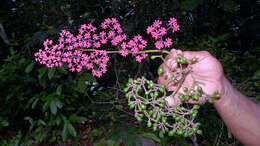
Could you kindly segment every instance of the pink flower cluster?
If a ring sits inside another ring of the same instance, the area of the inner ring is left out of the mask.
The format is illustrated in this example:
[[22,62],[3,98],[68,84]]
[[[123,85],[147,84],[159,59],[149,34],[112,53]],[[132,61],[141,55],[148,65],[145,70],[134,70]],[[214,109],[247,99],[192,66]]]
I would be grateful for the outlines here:
[[[102,30],[100,31],[94,26],[91,24],[82,24],[78,31],[78,34],[74,36],[73,34],[66,30],[62,30],[59,37],[58,42],[54,44],[53,40],[46,39],[43,44],[45,49],[39,49],[39,51],[35,53],[35,60],[40,63],[45,65],[50,68],[55,67],[60,67],[64,64],[68,65],[70,71],[75,72],[79,72],[85,68],[92,71],[93,76],[100,77],[107,72],[107,64],[109,60],[108,55],[109,51],[103,50],[98,50],[101,46],[110,42],[112,46],[115,46],[120,49],[119,51],[121,55],[125,57],[130,54],[136,57],[136,61],[140,62],[148,56],[148,54],[144,52],[147,45],[147,41],[143,39],[141,35],[137,35],[128,41],[127,36],[123,32],[121,27],[117,19],[113,18],[109,18],[104,20],[104,21],[101,25]],[[156,20],[153,24],[147,28],[147,33],[152,35],[152,37],[156,40],[155,45],[156,49],[161,49],[165,47],[169,48],[172,44],[172,38],[167,38],[163,39],[167,32],[166,28],[161,26],[163,22]],[[171,18],[168,22],[169,29],[173,29],[173,32],[179,30],[179,26],[175,18]]]
[[179,25],[177,24],[177,20],[174,18],[170,18],[170,21],[169,19],[168,24],[169,28],[167,29],[166,28],[161,26],[162,25],[162,21],[159,20],[155,20],[153,24],[147,28],[147,34],[151,34],[154,39],[156,40],[155,44],[154,44],[157,49],[161,49],[167,47],[167,48],[171,47],[173,43],[172,44],[172,39],[170,38],[163,39],[163,37],[167,34],[167,30],[169,29],[173,29],[172,30],[173,33],[179,30]]

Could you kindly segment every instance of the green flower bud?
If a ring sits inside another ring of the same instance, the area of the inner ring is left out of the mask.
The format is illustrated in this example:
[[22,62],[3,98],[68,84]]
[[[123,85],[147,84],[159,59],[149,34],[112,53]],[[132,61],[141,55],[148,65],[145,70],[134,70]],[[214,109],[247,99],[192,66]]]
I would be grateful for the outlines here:
[[184,64],[188,62],[189,61],[185,58],[181,58],[180,63]]
[[136,85],[137,81],[138,80],[133,80],[133,84],[134,82]]
[[146,108],[146,106],[142,104],[141,107],[141,109],[145,110]]
[[152,60],[156,58],[156,56],[152,56],[150,57]]
[[169,136],[173,136],[174,135],[176,131],[174,130],[170,130],[168,133]]
[[200,86],[198,86],[197,89],[198,92],[203,92],[202,87]]
[[193,94],[192,99],[194,100],[198,100],[199,98],[198,94]]
[[173,76],[172,78],[171,76],[171,81],[175,81],[176,79],[177,78]]
[[161,87],[159,90],[161,90],[159,91],[163,93],[165,90],[166,89]]
[[183,86],[183,91],[186,92],[188,91],[188,88],[184,87]]
[[156,90],[154,93],[155,98],[156,97],[158,96],[158,92]]
[[138,122],[142,122],[142,118],[138,116],[137,119]]
[[153,131],[157,131],[157,124],[155,122],[153,125]]
[[183,132],[180,128],[178,131],[177,129],[177,134],[180,135],[184,134],[183,133]]
[[208,103],[213,104],[214,102],[214,100],[212,99],[208,99]]
[[151,81],[148,86],[150,86],[151,89],[152,87],[153,89],[154,85]]
[[163,69],[161,67],[160,69],[159,67],[158,72],[159,75],[163,73]]
[[162,121],[165,125],[166,122],[166,119],[164,118],[163,117]]
[[132,104],[128,106],[130,106],[130,109],[134,109],[132,108],[136,107]]
[[176,60],[177,63],[180,63],[181,61],[181,57],[177,57]]
[[126,98],[129,98],[129,94],[127,92],[125,95]]
[[124,92],[127,92],[128,90],[127,86],[125,89],[124,87]]
[[184,96],[181,92],[178,97],[182,103],[184,100]]
[[147,126],[149,129],[152,125],[153,124],[149,121],[147,124]]
[[167,101],[164,99],[162,99],[161,103],[164,104],[166,104]]
[[199,109],[201,107],[198,105],[194,105],[194,107],[193,105],[194,109]]
[[202,135],[202,131],[201,130],[197,130],[197,134]]
[[167,114],[165,112],[161,112],[161,115],[164,116]]
[[164,89],[166,88],[166,85],[161,85],[160,87]]
[[147,91],[146,90],[145,95],[148,95],[150,93]]
[[197,115],[197,113],[193,113],[192,116],[192,118],[195,118]]

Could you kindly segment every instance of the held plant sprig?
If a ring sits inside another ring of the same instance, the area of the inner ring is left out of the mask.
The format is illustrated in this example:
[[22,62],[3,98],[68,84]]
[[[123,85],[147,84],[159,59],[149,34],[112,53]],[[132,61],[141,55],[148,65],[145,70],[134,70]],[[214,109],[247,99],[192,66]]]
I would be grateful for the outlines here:
[[[107,72],[107,64],[109,60],[109,54],[118,53],[124,57],[131,55],[135,57],[137,62],[141,62],[143,60],[150,54],[158,54],[150,58],[154,59],[158,57],[164,60],[162,54],[170,54],[169,50],[173,44],[172,39],[165,36],[169,32],[174,33],[180,29],[175,18],[170,18],[167,24],[167,27],[164,27],[162,21],[158,20],[154,21],[152,25],[147,28],[146,32],[155,40],[154,45],[155,49],[146,49],[149,43],[140,35],[136,35],[130,39],[124,34],[120,25],[116,18],[109,18],[104,20],[99,29],[91,24],[83,24],[79,29],[77,35],[74,35],[70,32],[66,30],[62,30],[57,41],[46,39],[43,44],[44,48],[35,53],[35,60],[40,63],[45,65],[50,68],[55,67],[61,67],[65,64],[67,64],[70,71],[75,72],[79,72],[84,69],[91,70],[93,76],[100,77]],[[201,134],[201,130],[198,129],[200,124],[195,122],[199,107],[201,106],[185,104],[188,100],[199,100],[199,98],[204,98],[209,102],[213,102],[213,97],[218,98],[220,97],[217,91],[211,96],[204,93],[202,88],[198,86],[195,78],[191,88],[183,88],[183,93],[176,93],[182,85],[186,75],[190,73],[192,75],[191,67],[194,62],[195,64],[197,59],[196,57],[190,60],[186,59],[180,52],[176,58],[177,65],[170,76],[170,79],[166,85],[160,85],[152,82],[144,77],[136,79],[130,79],[125,90],[128,100],[128,104],[133,110],[138,121],[147,120],[147,127],[152,127],[154,131],[159,130],[162,137],[167,132],[169,136],[176,134],[185,136],[190,136],[196,133]],[[181,103],[177,104],[173,107],[168,106],[166,98],[179,98]],[[170,86],[173,84],[177,85],[173,91],[166,90],[166,87]],[[160,68],[157,74],[164,75],[164,70]],[[110,49],[103,49],[104,45]]]
[[[195,123],[195,118],[197,117],[198,109],[201,107],[198,105],[191,105],[186,103],[187,101],[192,100],[197,101],[202,98],[212,104],[214,98],[219,98],[219,94],[216,90],[212,95],[208,95],[204,93],[202,87],[197,85],[195,78],[193,81],[192,87],[188,89],[186,86],[182,88],[183,92],[176,97],[177,90],[178,92],[187,74],[191,73],[191,67],[194,62],[195,64],[197,59],[196,57],[189,60],[184,57],[179,53],[176,58],[177,67],[173,70],[171,74],[171,79],[167,83],[163,85],[157,84],[150,80],[148,80],[144,77],[136,79],[129,79],[127,86],[124,90],[126,92],[125,96],[128,100],[128,104],[130,108],[134,110],[136,119],[140,122],[144,120],[147,121],[147,127],[152,127],[154,131],[159,131],[161,137],[167,132],[169,136],[178,135],[188,137],[194,134],[202,134],[202,130],[199,130],[200,123]],[[166,98],[179,98],[180,103],[178,103],[173,107],[168,105]],[[166,87],[172,85],[176,85],[172,91],[168,91]],[[164,74],[164,70],[161,68],[158,69],[158,74]]]

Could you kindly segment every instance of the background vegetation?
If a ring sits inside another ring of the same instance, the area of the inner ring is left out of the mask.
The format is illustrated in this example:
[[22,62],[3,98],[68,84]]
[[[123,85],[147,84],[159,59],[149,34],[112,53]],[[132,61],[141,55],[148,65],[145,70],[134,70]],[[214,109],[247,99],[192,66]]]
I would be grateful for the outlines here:
[[8,37],[9,45],[6,40],[0,38],[0,145],[43,145],[52,144],[85,145],[139,145],[143,143],[167,145],[187,145],[197,143],[201,145],[240,145],[227,130],[223,122],[211,105],[205,105],[199,112],[199,120],[202,124],[203,135],[197,137],[196,141],[179,137],[160,137],[142,124],[137,123],[128,107],[121,90],[129,77],[145,76],[152,79],[157,77],[156,71],[161,62],[152,62],[148,59],[142,64],[138,64],[130,58],[124,59],[117,56],[113,56],[106,75],[99,79],[94,78],[88,72],[74,73],[69,72],[64,68],[49,69],[35,62],[33,55],[41,46],[46,37],[56,38],[61,29],[67,29],[75,32],[82,23],[91,23],[98,24],[108,17],[117,17],[129,36],[139,33],[145,36],[145,28],[156,19],[166,20],[173,16],[177,18],[182,29],[174,37],[175,48],[183,50],[207,50],[219,59],[223,65],[225,74],[235,87],[256,102],[260,102],[260,53],[259,38],[260,2],[256,0],[132,0],[14,0],[0,0],[0,22],[3,26]]

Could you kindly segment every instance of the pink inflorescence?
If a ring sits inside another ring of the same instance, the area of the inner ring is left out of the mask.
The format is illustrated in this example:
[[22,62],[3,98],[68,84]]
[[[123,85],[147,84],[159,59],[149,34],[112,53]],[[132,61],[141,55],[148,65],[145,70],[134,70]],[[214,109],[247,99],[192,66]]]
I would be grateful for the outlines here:
[[[74,36],[73,34],[66,30],[62,30],[56,44],[54,44],[53,40],[47,39],[43,42],[44,49],[39,49],[39,51],[35,53],[35,60],[40,63],[45,65],[50,68],[55,67],[61,67],[64,63],[68,65],[70,71],[75,72],[79,72],[83,69],[92,70],[93,76],[100,77],[107,72],[107,64],[109,60],[108,51],[99,49],[105,44],[111,42],[111,45],[120,48],[119,53],[125,57],[130,54],[136,57],[136,61],[140,62],[148,56],[148,54],[144,52],[147,45],[147,41],[143,39],[142,35],[137,35],[128,41],[126,34],[124,34],[121,27],[116,18],[109,18],[104,20],[104,21],[101,25],[102,30],[100,31],[94,26],[91,24],[83,24],[78,30],[78,34]],[[167,34],[167,30],[172,28],[172,32],[179,31],[179,26],[175,18],[171,18],[168,22],[169,29],[162,27],[162,21],[156,20],[152,25],[147,28],[147,33],[152,35],[152,37],[156,40],[155,45],[156,48],[159,49],[172,46],[172,38],[162,38]]]
[[156,48],[160,50],[161,49],[166,47],[169,48],[171,47],[173,43],[171,38],[168,38],[164,39],[163,37],[167,34],[167,30],[171,28],[173,33],[179,30],[179,25],[177,24],[177,20],[174,18],[170,18],[170,20],[168,22],[168,27],[170,28],[166,29],[167,28],[160,26],[162,25],[162,21],[158,20],[155,20],[153,24],[147,28],[147,34],[153,35],[151,36],[157,41],[154,44]]

